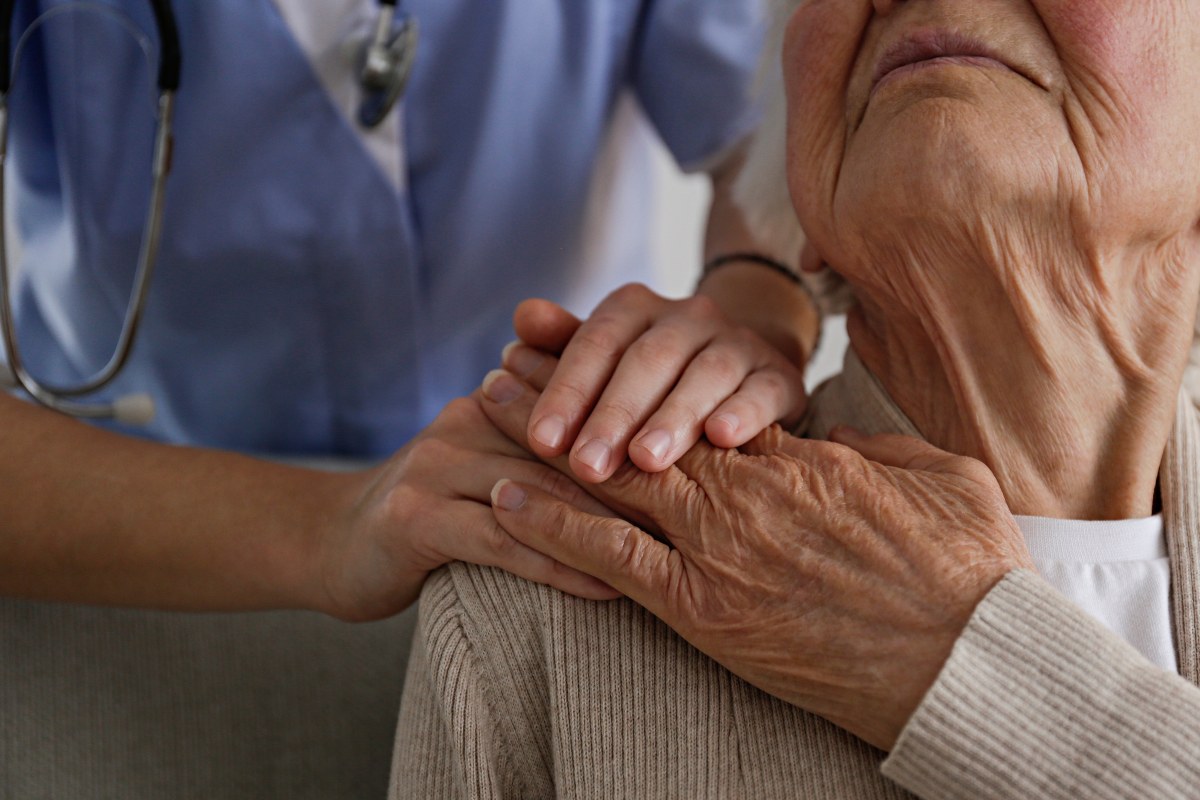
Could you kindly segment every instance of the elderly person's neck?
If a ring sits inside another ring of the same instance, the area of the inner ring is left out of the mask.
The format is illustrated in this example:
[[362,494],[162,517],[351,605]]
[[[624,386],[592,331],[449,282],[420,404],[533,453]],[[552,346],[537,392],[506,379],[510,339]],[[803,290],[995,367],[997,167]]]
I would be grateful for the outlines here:
[[[960,269],[933,269],[928,274],[966,279],[928,282],[911,294],[921,300],[875,302],[860,293],[863,308],[851,315],[850,336],[856,352],[927,439],[941,448],[979,458],[994,471],[1014,513],[1072,519],[1116,519],[1151,515],[1158,470],[1173,420],[1180,378],[1195,319],[1197,289],[1187,246],[1173,246],[1143,253],[1123,252],[1118,263],[1088,263],[1077,257],[1048,269],[1031,263],[1027,269],[958,256]],[[1098,276],[1131,275],[1126,283],[1106,283]],[[896,272],[923,274],[909,263]]]

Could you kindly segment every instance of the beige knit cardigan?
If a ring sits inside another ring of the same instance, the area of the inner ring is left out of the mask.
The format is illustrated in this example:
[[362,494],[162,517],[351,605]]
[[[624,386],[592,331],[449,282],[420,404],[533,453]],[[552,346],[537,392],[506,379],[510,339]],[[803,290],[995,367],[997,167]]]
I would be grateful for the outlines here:
[[[1162,671],[1055,592],[1033,572],[1013,572],[992,590],[978,607],[938,678],[888,756],[834,726],[751,687],[706,657],[632,602],[584,602],[492,569],[457,563],[434,575],[425,587],[397,734],[390,794],[391,798],[901,798],[1200,798],[1200,674],[1197,627],[1200,616],[1200,420],[1183,394],[1159,477],[1172,570],[1174,629],[1182,678]],[[843,373],[816,393],[808,433],[823,437],[837,421],[871,432],[917,432],[852,354]]]

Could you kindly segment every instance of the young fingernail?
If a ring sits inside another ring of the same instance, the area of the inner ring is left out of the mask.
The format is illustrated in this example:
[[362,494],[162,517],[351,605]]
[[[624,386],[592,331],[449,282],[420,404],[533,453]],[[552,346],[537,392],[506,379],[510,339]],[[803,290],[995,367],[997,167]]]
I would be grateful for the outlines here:
[[545,361],[545,356],[517,340],[508,344],[502,352],[502,363],[513,372],[522,377],[528,377],[538,370]]
[[576,453],[576,459],[581,463],[587,466],[598,474],[604,474],[607,469],[611,455],[611,447],[600,440],[593,439],[582,446]]
[[491,497],[493,505],[503,510],[516,511],[523,507],[527,499],[527,493],[519,486],[510,480],[501,478],[494,486],[491,493]]
[[635,443],[649,451],[656,461],[664,461],[672,445],[672,437],[666,430],[656,429],[643,434]]
[[544,418],[535,424],[531,432],[532,438],[548,448],[556,449],[562,445],[566,430],[565,422],[558,416],[552,415]]
[[710,421],[721,425],[727,427],[730,434],[736,434],[741,426],[741,421],[736,415],[728,412],[723,412],[712,417]]
[[523,387],[513,376],[504,370],[498,369],[490,372],[486,375],[482,385],[483,394],[490,400],[498,404],[506,404],[520,397],[523,392]]

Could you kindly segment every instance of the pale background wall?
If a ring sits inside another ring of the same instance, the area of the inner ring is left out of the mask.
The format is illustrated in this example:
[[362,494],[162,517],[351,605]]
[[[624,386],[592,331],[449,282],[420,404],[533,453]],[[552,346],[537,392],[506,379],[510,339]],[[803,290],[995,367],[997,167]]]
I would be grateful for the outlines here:
[[[654,255],[657,283],[667,295],[679,297],[689,295],[693,290],[701,263],[702,235],[709,194],[706,177],[682,174],[664,148],[656,141],[653,148],[653,160],[656,179]],[[830,375],[839,371],[846,344],[844,317],[826,319],[821,346],[806,375],[806,381],[811,388]]]

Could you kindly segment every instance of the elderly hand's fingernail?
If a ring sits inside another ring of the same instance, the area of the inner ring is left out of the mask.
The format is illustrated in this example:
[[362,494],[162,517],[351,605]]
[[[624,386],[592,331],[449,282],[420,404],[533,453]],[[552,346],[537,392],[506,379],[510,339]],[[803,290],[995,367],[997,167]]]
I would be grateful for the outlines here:
[[593,439],[580,447],[575,456],[578,461],[591,469],[598,474],[604,474],[607,469],[611,455],[611,446],[599,440]]
[[531,432],[531,437],[547,448],[556,449],[561,446],[565,437],[566,429],[565,423],[559,416],[551,415],[542,419],[535,424]]
[[528,377],[538,370],[545,361],[545,356],[534,349],[517,340],[508,344],[502,352],[502,364],[520,377]]
[[644,434],[636,440],[635,444],[649,451],[656,461],[664,461],[671,447],[672,437],[669,432],[661,429],[655,429]]
[[741,421],[737,415],[727,412],[715,415],[709,421],[726,427],[730,435],[736,435],[741,425]]
[[835,442],[840,443],[849,443],[861,441],[867,437],[864,433],[853,427],[839,424],[830,431],[830,439]]
[[494,486],[491,493],[492,504],[503,510],[516,511],[523,507],[527,499],[527,493],[518,485],[507,479],[501,479]]
[[498,404],[506,404],[520,397],[524,390],[522,385],[510,374],[504,370],[498,369],[488,373],[483,382],[482,389],[485,396],[490,400]]

